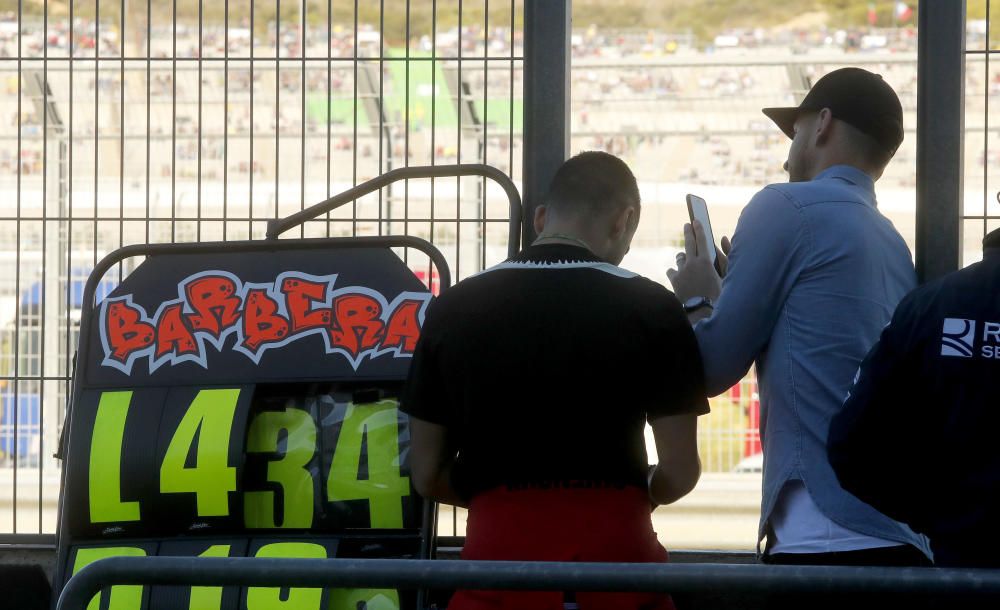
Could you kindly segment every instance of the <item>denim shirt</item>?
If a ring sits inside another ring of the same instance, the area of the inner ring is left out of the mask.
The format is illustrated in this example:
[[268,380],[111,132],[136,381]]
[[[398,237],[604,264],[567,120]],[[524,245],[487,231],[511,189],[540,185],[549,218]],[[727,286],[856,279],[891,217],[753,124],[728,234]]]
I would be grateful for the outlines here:
[[903,296],[917,285],[909,248],[894,227],[877,209],[873,178],[852,166],[832,166],[808,182],[769,185],[755,195],[743,211],[733,237],[728,272],[712,316],[695,325],[710,395],[720,394],[746,374],[752,362],[756,362],[761,398],[761,434],[764,453],[762,503],[758,540],[762,539],[780,490],[788,480],[801,480],[820,511],[835,523],[862,534],[913,545],[929,555],[926,538],[883,515],[842,489],[829,463],[826,446],[831,419],[840,410],[858,367]]

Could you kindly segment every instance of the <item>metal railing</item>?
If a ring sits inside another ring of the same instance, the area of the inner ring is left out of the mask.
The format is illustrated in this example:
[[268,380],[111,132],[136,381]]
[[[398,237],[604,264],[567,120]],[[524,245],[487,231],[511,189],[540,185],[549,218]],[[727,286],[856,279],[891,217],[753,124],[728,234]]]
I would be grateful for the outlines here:
[[510,177],[497,168],[483,164],[461,164],[437,166],[418,166],[397,168],[326,200],[285,218],[269,221],[266,235],[266,239],[276,239],[283,233],[362,197],[401,180],[428,178],[445,178],[471,176],[478,176],[492,180],[502,188],[508,199],[509,209],[509,220],[507,253],[510,258],[520,251],[520,241],[523,210],[520,194]]
[[966,569],[740,565],[726,564],[660,564],[467,561],[444,560],[211,558],[133,557],[102,559],[84,568],[70,580],[60,596],[56,610],[82,610],[102,588],[113,584],[128,585],[253,586],[323,588],[345,587],[565,591],[601,591],[679,593],[704,591],[711,587],[737,592],[839,594],[870,594],[889,593],[922,596],[963,596],[1000,600],[1000,572],[994,570]]

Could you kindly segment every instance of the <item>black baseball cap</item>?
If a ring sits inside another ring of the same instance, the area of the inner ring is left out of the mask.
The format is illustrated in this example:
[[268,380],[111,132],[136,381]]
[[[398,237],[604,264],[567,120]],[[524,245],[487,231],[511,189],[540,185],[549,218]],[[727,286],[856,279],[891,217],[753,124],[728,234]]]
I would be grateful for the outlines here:
[[790,138],[794,138],[793,124],[801,111],[818,111],[829,107],[833,117],[849,124],[873,138],[887,151],[894,154],[904,137],[901,103],[894,90],[879,75],[860,68],[849,67],[833,71],[820,78],[812,87],[798,107],[763,108],[762,112],[772,120]]

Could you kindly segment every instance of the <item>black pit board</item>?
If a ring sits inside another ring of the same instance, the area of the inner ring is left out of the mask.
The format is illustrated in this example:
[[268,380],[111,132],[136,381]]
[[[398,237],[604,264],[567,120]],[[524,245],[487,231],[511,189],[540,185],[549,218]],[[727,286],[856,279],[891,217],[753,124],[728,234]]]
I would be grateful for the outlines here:
[[[408,476],[409,426],[396,401],[432,295],[393,251],[386,244],[364,245],[361,240],[330,239],[126,248],[108,259],[119,260],[138,253],[147,257],[108,297],[84,310],[63,470],[56,591],[84,565],[106,556],[418,557],[427,555],[432,531],[426,505],[413,489]],[[301,590],[118,586],[92,608],[129,609],[215,608],[256,610],[293,604],[297,608],[367,607],[372,610],[415,607],[414,598],[405,592],[366,590]],[[440,255],[424,241],[419,248]]]

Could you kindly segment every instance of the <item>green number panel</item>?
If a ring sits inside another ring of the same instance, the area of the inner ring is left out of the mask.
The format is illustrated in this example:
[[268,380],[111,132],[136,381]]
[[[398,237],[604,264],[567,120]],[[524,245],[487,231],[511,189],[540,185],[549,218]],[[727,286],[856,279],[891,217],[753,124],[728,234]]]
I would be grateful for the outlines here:
[[[245,506],[244,513],[246,527],[251,528],[309,528],[313,525],[314,505],[314,478],[308,467],[315,457],[317,437],[316,425],[311,415],[303,410],[289,406],[282,412],[267,411],[256,414],[250,425],[247,444],[248,455],[257,453],[278,456],[267,463],[267,481],[278,486],[281,491],[248,491],[244,493]],[[279,506],[284,516],[279,520],[277,516]]]
[[[233,419],[240,393],[239,389],[216,389],[212,390],[201,390],[187,408],[167,447],[160,470],[160,493],[195,493],[198,517],[220,517],[229,515],[229,493],[236,490],[236,468],[229,465],[230,441],[233,425]],[[196,455],[194,466],[188,466],[190,453]]]
[[[249,386],[232,387],[113,390],[92,393],[88,403],[91,432],[84,459],[77,464],[88,498],[83,517],[91,535],[106,539],[104,545],[72,547],[65,573],[67,577],[98,559],[111,556],[264,557],[335,558],[338,540],[321,537],[339,532],[394,529],[412,532],[418,505],[404,460],[409,444],[408,428],[395,400],[369,391],[297,395],[290,390],[278,395]],[[290,608],[395,610],[413,605],[393,590],[346,589],[342,590],[211,587],[163,587],[115,586],[91,602],[89,610],[274,610]],[[380,556],[416,557],[419,538],[415,535],[399,546],[380,547],[376,536],[368,546],[386,549]],[[299,538],[250,540],[240,533],[288,531]]]
[[[362,603],[367,610],[400,610],[402,606],[400,592],[392,589],[331,589],[252,587],[161,586],[118,585],[93,598],[86,610],[225,610],[356,610]],[[338,541],[329,537],[293,540],[271,539],[249,540],[244,539],[191,541],[164,541],[158,545],[149,543],[136,545],[82,547],[72,548],[70,574],[74,574],[95,561],[109,557],[141,557],[145,556],[208,557],[328,558],[337,557]]]
[[[332,456],[327,483],[327,499],[332,502],[355,500],[367,500],[371,528],[403,528],[402,499],[410,494],[410,480],[400,474],[398,410],[396,400],[384,400],[368,404],[348,404],[337,444]],[[367,458],[367,475],[364,479],[359,475],[362,456]],[[364,445],[367,455],[361,454]]]
[[254,392],[253,386],[205,388],[179,387],[170,390],[162,412],[156,446],[156,462],[153,476],[158,485],[149,510],[152,515],[151,525],[161,532],[182,533],[196,531],[200,534],[239,531],[242,525],[242,491],[239,484],[245,451],[246,427]]
[[128,391],[106,392],[101,395],[95,420],[90,450],[89,473],[89,498],[90,518],[92,523],[101,523],[131,521],[139,521],[141,517],[139,501],[122,501],[121,477],[123,445],[126,419],[132,402],[133,392]]
[[[129,557],[142,557],[154,554],[155,545],[147,545],[137,546],[111,546],[91,548],[78,548],[71,556],[71,568],[68,575],[75,574],[88,565],[100,559],[122,556]],[[146,607],[145,587],[129,585],[118,585],[110,588],[107,610],[140,610]],[[87,606],[87,610],[100,610],[104,593],[95,596]]]

